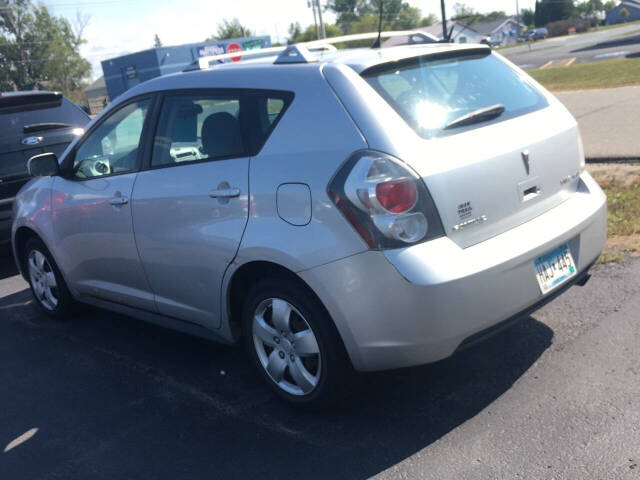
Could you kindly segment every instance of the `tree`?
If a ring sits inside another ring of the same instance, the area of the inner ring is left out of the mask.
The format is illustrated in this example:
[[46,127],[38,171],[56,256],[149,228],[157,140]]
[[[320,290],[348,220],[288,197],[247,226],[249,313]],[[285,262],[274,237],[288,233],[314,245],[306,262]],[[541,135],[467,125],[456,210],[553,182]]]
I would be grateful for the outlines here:
[[622,22],[626,22],[630,15],[630,13],[626,8],[622,8],[619,13],[620,18],[624,21]]
[[534,21],[536,26],[543,26],[549,23],[570,18],[574,12],[574,0],[541,0],[536,2],[535,8]]
[[[302,32],[300,25],[296,23],[297,24],[291,24],[289,28],[289,37],[287,42],[289,44],[304,42],[316,40],[316,32],[314,24],[309,26]],[[328,38],[342,35],[342,32],[337,25],[325,24],[325,31]]]
[[617,2],[614,0],[609,0],[603,3],[603,10],[606,12],[608,12],[616,8],[617,6]]
[[217,34],[208,38],[205,41],[211,41],[245,37],[253,35],[252,34],[251,30],[242,25],[236,17],[230,21],[225,19],[217,25]]
[[425,27],[437,24],[440,21],[438,17],[434,14],[429,14],[428,16],[421,19],[418,25],[418,26],[423,27]]
[[460,19],[466,19],[475,17],[479,14],[471,7],[465,4],[461,3],[455,3],[453,7],[454,11],[454,15],[452,17],[453,20]]
[[154,38],[154,42],[153,46],[156,48],[164,46],[163,45],[158,35],[159,34],[155,34]]
[[78,13],[74,27],[66,19],[53,16],[45,5],[34,5],[31,0],[0,0],[0,89],[7,90],[30,88],[34,83],[40,83],[51,89],[60,90],[69,96],[81,89],[91,70],[91,64],[79,55],[79,47],[83,44],[82,33],[89,18]]
[[520,11],[520,15],[521,21],[524,25],[529,26],[534,25],[534,10],[532,9],[525,8],[521,10]]
[[300,37],[302,33],[302,29],[300,24],[301,23],[297,22],[295,23],[291,23],[288,29],[288,32],[289,36],[287,40],[287,44],[295,43],[295,39]]
[[[344,33],[362,32],[364,28],[373,27],[368,31],[375,31],[378,27],[377,23],[379,12],[380,0],[332,0],[327,3],[327,8],[337,14],[337,24]],[[383,29],[390,29],[394,30],[414,28],[419,25],[421,18],[420,10],[401,0],[384,0],[383,9]],[[374,27],[372,23],[372,16],[376,19]]]

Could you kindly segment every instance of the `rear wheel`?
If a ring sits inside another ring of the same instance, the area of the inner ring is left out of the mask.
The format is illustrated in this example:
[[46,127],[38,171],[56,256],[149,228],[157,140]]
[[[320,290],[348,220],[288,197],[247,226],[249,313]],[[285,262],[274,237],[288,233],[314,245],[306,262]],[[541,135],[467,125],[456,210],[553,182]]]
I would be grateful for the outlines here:
[[23,263],[35,302],[39,310],[52,317],[62,319],[73,310],[74,302],[58,269],[51,255],[43,243],[37,238],[32,238],[25,244]]
[[284,278],[270,278],[261,281],[252,288],[246,298],[243,310],[243,330],[245,334],[245,343],[261,375],[278,395],[292,405],[310,408],[322,408],[341,398],[352,389],[355,378],[355,374],[337,331],[324,307],[305,287],[294,281]]

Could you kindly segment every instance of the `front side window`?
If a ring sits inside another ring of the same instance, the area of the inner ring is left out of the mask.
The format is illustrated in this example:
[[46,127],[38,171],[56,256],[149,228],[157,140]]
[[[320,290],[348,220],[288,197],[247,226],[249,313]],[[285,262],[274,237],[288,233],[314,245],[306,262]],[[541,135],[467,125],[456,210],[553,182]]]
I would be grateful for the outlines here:
[[465,129],[484,125],[488,122],[508,119],[540,109],[547,105],[547,101],[526,78],[513,70],[489,52],[462,51],[454,57],[423,56],[373,67],[362,73],[363,77],[405,120],[417,133],[426,138],[455,133]]
[[75,177],[80,179],[93,178],[111,174],[124,173],[136,170],[138,165],[138,155],[144,123],[151,103],[150,98],[129,104],[118,110],[101,123],[83,142],[76,151],[73,164],[73,172]]
[[152,167],[173,165],[188,162],[226,158],[243,155],[245,151],[242,135],[240,108],[240,98],[236,95],[177,95],[166,97],[163,102],[156,133],[151,161]]

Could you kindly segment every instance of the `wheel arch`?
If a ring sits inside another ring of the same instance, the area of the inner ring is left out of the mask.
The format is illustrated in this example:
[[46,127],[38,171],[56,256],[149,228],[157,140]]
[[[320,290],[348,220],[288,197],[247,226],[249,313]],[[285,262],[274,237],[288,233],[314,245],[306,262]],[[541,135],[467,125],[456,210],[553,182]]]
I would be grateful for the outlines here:
[[[15,232],[13,240],[14,255],[16,263],[23,278],[27,279],[24,262],[24,250],[27,243],[31,238],[36,238],[43,242],[46,247],[46,244],[37,232],[28,226],[20,226]],[[50,249],[47,246],[47,248],[50,253]]]
[[228,282],[226,290],[226,319],[231,333],[236,340],[242,335],[241,326],[242,305],[244,297],[253,283],[260,279],[270,276],[275,277],[287,278],[299,284],[315,297],[324,310],[328,318],[330,318],[334,328],[339,332],[328,310],[320,298],[310,286],[298,275],[293,271],[275,262],[259,260],[253,260],[242,265],[233,272]]

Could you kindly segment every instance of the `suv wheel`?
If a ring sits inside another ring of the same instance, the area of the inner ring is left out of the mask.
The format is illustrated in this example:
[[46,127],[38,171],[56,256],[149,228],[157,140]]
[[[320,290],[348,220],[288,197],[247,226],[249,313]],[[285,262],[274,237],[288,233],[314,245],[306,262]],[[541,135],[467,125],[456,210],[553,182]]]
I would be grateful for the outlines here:
[[331,319],[322,305],[307,289],[288,279],[274,278],[261,281],[252,288],[246,298],[243,310],[243,328],[246,346],[262,376],[278,395],[292,405],[301,407],[316,408],[327,406],[343,396],[353,384],[355,377],[351,363]]
[[38,308],[47,315],[61,319],[71,311],[74,302],[56,265],[47,249],[39,239],[33,238],[27,242],[24,250],[25,254],[23,260],[29,283]]

